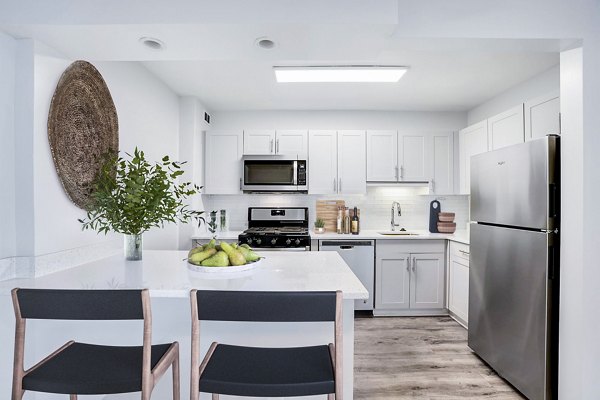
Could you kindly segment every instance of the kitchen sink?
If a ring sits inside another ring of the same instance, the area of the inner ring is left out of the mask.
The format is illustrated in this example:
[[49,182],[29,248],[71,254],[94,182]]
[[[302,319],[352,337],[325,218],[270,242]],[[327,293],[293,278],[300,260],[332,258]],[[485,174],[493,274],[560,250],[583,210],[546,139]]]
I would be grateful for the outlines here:
[[418,236],[419,234],[414,232],[406,231],[378,231],[380,232],[376,232],[381,235],[392,236]]

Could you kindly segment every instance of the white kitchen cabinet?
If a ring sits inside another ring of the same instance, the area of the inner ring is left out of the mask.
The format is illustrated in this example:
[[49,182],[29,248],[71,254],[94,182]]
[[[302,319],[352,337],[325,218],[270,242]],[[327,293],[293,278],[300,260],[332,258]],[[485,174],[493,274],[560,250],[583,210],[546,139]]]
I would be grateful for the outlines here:
[[410,254],[398,251],[391,246],[387,246],[388,242],[380,244],[378,240],[376,254],[376,265],[375,274],[376,278],[375,289],[375,309],[382,310],[404,310],[410,308],[410,275],[409,264]]
[[431,152],[428,145],[428,135],[420,133],[398,133],[398,152],[399,174],[400,181],[415,182],[422,182],[429,181],[430,177],[430,162]]
[[444,253],[432,253],[430,254],[411,254],[410,264],[411,268],[410,305],[410,309],[440,309],[444,307],[445,269],[445,258]]
[[337,132],[333,130],[318,130],[309,132],[308,151],[309,156],[308,165],[308,176],[309,194],[336,194],[338,189],[337,171],[338,167],[338,163],[337,158],[338,154],[337,137]]
[[524,109],[523,104],[519,104],[519,105],[488,119],[489,150],[494,150],[511,145],[525,142],[524,123]]
[[211,131],[206,133],[205,164],[205,182],[204,193],[209,194],[237,194],[241,193],[241,177],[242,168],[241,159],[243,152],[243,134],[241,131],[237,132],[217,132]]
[[243,141],[244,155],[264,155],[275,154],[275,138],[276,134],[274,130],[244,130]]
[[448,307],[450,314],[462,324],[468,326],[469,281],[469,246],[464,244],[454,242],[450,242],[448,277]]
[[348,131],[338,131],[337,144],[338,149],[337,153],[338,163],[338,188],[337,192],[340,194],[361,194],[366,193],[366,136],[365,131],[353,130]]
[[434,240],[377,240],[376,245],[375,290],[375,308],[374,315],[436,315],[445,313],[445,246],[444,241]]
[[525,120],[525,140],[530,140],[544,137],[549,134],[560,134],[560,103],[559,92],[548,94],[526,102],[524,106]]
[[295,156],[306,157],[308,150],[308,132],[305,130],[277,130],[275,137],[275,154]]
[[430,164],[431,171],[430,184],[430,189],[431,193],[440,194],[454,194],[454,139],[452,131],[445,133],[435,133],[430,136],[431,159]]
[[488,126],[487,119],[478,123],[474,124],[459,131],[459,135],[460,187],[460,194],[470,194],[470,160],[472,156],[489,151],[488,150]]
[[367,131],[367,141],[366,145],[367,151],[367,181],[376,182],[397,182],[399,177],[398,174],[398,136],[397,131],[391,130],[382,130],[380,131]]

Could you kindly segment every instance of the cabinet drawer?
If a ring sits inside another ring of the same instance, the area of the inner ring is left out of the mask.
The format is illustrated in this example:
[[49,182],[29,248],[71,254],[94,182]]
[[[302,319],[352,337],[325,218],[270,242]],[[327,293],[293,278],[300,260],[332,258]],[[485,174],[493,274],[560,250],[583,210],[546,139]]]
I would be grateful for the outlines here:
[[453,261],[459,262],[464,265],[469,266],[469,255],[470,250],[469,246],[461,243],[455,242],[450,242],[450,256]]

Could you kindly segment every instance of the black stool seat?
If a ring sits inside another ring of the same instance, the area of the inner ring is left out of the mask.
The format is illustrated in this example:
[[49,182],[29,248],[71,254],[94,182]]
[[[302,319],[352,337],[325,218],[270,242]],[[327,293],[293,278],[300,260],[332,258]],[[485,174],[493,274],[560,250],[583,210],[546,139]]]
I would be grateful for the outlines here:
[[200,392],[242,396],[274,397],[295,396],[303,396],[334,393],[335,389],[333,367],[328,345],[296,348],[267,348],[245,347],[219,344],[212,355],[200,379]]
[[[123,347],[96,345],[81,343],[74,343],[36,369],[32,371],[23,378],[23,389],[42,392],[66,394],[107,394],[137,392],[142,390],[142,366],[143,346]],[[153,369],[172,344],[160,344],[151,346],[151,368]]]

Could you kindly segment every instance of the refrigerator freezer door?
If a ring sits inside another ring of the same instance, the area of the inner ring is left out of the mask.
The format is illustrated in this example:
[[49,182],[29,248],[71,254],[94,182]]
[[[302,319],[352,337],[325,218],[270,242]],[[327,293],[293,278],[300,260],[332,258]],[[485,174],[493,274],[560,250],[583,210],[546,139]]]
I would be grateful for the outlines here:
[[481,222],[511,226],[526,227],[544,230],[551,230],[555,228],[557,186],[556,181],[557,175],[555,157],[558,137],[554,136],[547,137],[473,156],[471,160],[471,220]]
[[549,284],[548,269],[549,239],[551,234],[547,233],[475,224],[470,228],[470,269],[468,345],[473,350],[504,378],[531,400],[550,399],[547,375],[550,371],[547,358],[549,342],[547,326],[550,313],[550,305],[548,300]]

